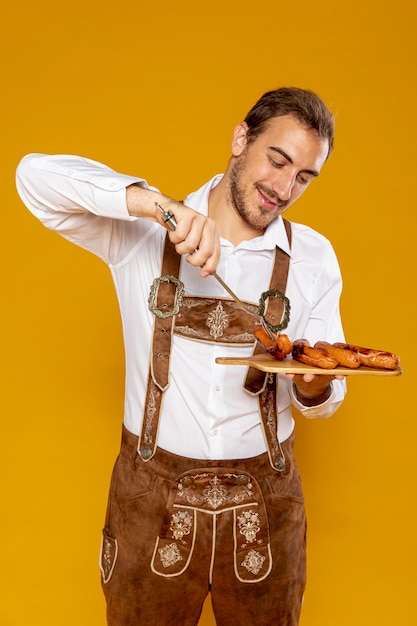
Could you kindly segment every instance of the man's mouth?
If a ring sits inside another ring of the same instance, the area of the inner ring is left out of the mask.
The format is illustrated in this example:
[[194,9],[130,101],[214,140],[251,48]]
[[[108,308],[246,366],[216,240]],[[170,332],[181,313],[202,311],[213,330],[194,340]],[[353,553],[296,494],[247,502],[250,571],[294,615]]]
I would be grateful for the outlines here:
[[263,207],[271,211],[282,206],[283,203],[280,202],[276,195],[272,196],[271,194],[266,193],[262,189],[258,187],[257,190]]
[[287,206],[288,202],[285,200],[280,200],[276,193],[274,191],[259,186],[255,189],[257,189],[259,196],[261,206],[268,211],[273,211],[277,209],[283,209]]

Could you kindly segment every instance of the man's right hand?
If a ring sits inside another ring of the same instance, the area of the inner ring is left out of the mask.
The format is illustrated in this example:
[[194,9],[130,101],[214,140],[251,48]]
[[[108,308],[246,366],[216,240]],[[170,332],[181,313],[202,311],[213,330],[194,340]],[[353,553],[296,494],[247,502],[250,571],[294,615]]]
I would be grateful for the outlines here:
[[[186,261],[192,265],[201,268],[200,276],[205,277],[215,272],[220,256],[220,239],[218,229],[214,220],[201,214],[179,202],[152,190],[134,184],[129,186],[126,191],[127,207],[130,215],[156,221],[168,229],[170,239],[175,245],[176,251],[181,255],[186,255]],[[162,212],[156,206],[156,202],[167,212],[171,212],[175,218],[176,226],[175,230],[171,230],[163,220]]]

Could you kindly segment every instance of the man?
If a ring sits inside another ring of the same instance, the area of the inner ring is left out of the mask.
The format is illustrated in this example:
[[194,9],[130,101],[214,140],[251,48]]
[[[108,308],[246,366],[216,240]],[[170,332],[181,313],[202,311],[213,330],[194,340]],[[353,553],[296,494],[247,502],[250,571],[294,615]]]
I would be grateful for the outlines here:
[[298,623],[305,583],[305,519],[302,489],[292,453],[294,424],[291,403],[308,417],[329,417],[343,401],[345,381],[326,375],[266,375],[254,369],[216,364],[217,356],[248,356],[254,351],[254,317],[241,311],[211,274],[216,271],[254,311],[263,293],[269,322],[278,328],[283,315],[283,298],[266,297],[271,289],[289,297],[291,312],[286,332],[291,339],[304,338],[332,342],[344,340],[339,311],[341,278],[334,251],[326,239],[308,227],[283,220],[281,216],[319,174],[333,147],[333,117],[315,93],[297,88],[284,88],[266,93],[234,130],[231,157],[225,172],[179,203],[140,179],[122,175],[94,161],[70,156],[27,155],[18,167],[17,187],[25,204],[48,227],[101,257],[110,267],[120,303],[126,354],[126,398],[121,452],[114,469],[101,549],[102,584],[107,601],[108,625],[197,625],[206,594],[211,591],[216,622],[221,626],[273,624],[293,626]]

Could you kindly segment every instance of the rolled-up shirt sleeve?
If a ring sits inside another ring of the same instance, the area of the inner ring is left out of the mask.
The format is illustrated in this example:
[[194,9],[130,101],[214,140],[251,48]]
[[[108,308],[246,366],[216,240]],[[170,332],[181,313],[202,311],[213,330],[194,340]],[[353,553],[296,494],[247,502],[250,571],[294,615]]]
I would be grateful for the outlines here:
[[118,259],[121,243],[125,238],[125,224],[139,220],[128,213],[126,198],[126,187],[132,184],[138,184],[149,187],[144,179],[118,173],[107,166],[87,158],[65,155],[29,154],[22,159],[18,166],[16,176],[16,184],[19,195],[26,206],[46,227],[57,232],[78,245],[91,251],[110,263]]
[[29,154],[22,159],[17,169],[17,187],[19,194],[29,209],[36,213],[42,211],[42,207],[46,206],[51,210],[73,213],[77,210],[81,212],[87,211],[94,214],[109,218],[130,220],[137,219],[129,215],[126,204],[126,195],[125,190],[128,185],[144,181],[135,177],[118,173],[104,165],[95,161],[80,157],[61,155],[50,156],[41,154]]
[[[308,312],[307,316],[295,316],[294,323],[290,331],[293,339],[301,338],[307,339],[312,346],[318,341],[325,341],[329,343],[344,342],[344,334],[340,311],[340,298],[343,284],[339,264],[333,248],[329,241],[322,236],[302,226],[296,226],[301,236],[293,242],[297,249],[295,253],[296,257],[306,258],[305,263],[306,269],[297,275],[297,290],[288,295],[295,308],[300,298],[304,299],[303,306]],[[295,395],[292,383],[288,384],[292,405],[307,418],[326,418],[332,416],[340,406],[346,393],[346,380],[333,379],[331,383],[331,393],[325,402],[312,406],[305,406],[298,401]],[[312,270],[307,272],[307,267]]]
[[327,418],[332,416],[337,410],[342,403],[346,392],[346,385],[344,380],[333,380],[331,383],[331,393],[328,399],[323,403],[313,406],[304,406],[296,397],[293,385],[290,388],[290,392],[293,406],[305,417],[309,419],[320,418]]

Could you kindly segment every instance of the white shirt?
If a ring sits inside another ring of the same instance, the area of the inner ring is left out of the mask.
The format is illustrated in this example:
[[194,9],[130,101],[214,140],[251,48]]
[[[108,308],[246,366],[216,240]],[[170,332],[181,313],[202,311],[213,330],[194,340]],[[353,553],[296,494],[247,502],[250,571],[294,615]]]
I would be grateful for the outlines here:
[[[110,268],[119,301],[123,327],[126,363],[124,424],[134,434],[140,434],[148,375],[153,316],[148,307],[149,292],[154,279],[160,275],[165,229],[155,222],[129,216],[126,204],[126,186],[137,182],[148,187],[144,179],[120,174],[101,164],[81,157],[32,155],[22,159],[17,172],[17,189],[24,203],[44,225],[102,258]],[[160,447],[176,454],[201,459],[229,459],[255,456],[266,450],[258,409],[258,399],[245,392],[243,386],[247,367],[215,364],[218,356],[251,355],[252,347],[209,344],[174,336],[171,355],[170,384],[164,395],[158,441]],[[305,338],[313,343],[318,340],[333,342],[344,340],[339,311],[339,301],[342,284],[337,258],[329,241],[307,226],[292,223],[292,246],[290,252],[282,218],[277,218],[262,235],[234,246],[227,240],[221,239],[221,257],[217,271],[241,299],[258,304],[261,293],[268,289],[276,244],[289,254],[291,258],[286,294],[291,302],[291,318],[286,333],[292,339]],[[291,402],[307,417],[328,417],[339,407],[346,389],[344,381],[333,380],[331,397],[319,406],[306,408],[294,398],[291,382],[279,375],[278,411],[279,417],[278,435],[280,442],[291,436],[294,426],[291,410]],[[182,261],[180,275],[188,295],[229,297],[213,277],[201,279],[199,270]],[[222,176],[217,176],[184,200],[185,204],[204,214],[208,213],[208,195]]]

